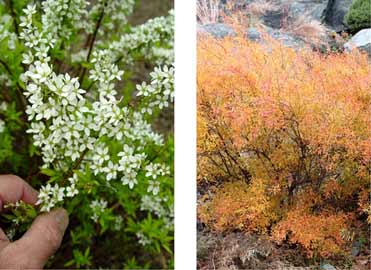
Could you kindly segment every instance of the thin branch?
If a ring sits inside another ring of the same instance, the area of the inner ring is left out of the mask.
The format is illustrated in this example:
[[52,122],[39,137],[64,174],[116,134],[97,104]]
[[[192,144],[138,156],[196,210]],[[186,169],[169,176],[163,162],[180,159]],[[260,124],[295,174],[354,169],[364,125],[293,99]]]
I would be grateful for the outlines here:
[[17,17],[14,9],[13,2],[12,0],[7,0],[9,1],[6,1],[10,11],[12,17],[13,23],[14,28],[17,35],[18,38],[19,36],[19,30],[18,26]]
[[[104,16],[104,6],[96,25],[94,32],[92,36],[89,36],[88,40],[90,40],[91,39],[88,52],[86,61],[89,62],[90,57],[94,46],[99,29]],[[87,68],[85,67],[83,67],[80,78],[80,85],[82,85],[86,72]]]
[[14,78],[13,72],[12,72],[10,68],[6,62],[0,59],[0,62],[4,67],[9,74],[10,76]]
[[73,175],[73,171],[77,169],[81,164],[85,156],[88,151],[88,149],[85,149],[82,153],[79,158],[76,162],[69,170],[64,177],[62,181],[62,185],[64,185],[64,184],[68,178],[72,176]]
[[217,134],[221,141],[224,147],[224,151],[227,155],[237,166],[244,177],[245,177],[246,181],[249,181],[250,177],[251,178],[248,172],[243,168],[238,160],[232,155],[228,149],[228,147],[225,140],[222,135],[219,131],[220,130],[215,129],[216,134]]
[[[18,80],[16,83],[17,88],[16,86],[17,93],[19,97],[21,105],[22,107],[23,105],[23,109],[25,109],[27,105],[27,102],[23,95],[22,91],[23,89],[19,83],[18,84]],[[4,61],[0,59],[0,64],[2,65],[12,78],[17,80],[14,75],[14,74],[11,70],[8,64]]]

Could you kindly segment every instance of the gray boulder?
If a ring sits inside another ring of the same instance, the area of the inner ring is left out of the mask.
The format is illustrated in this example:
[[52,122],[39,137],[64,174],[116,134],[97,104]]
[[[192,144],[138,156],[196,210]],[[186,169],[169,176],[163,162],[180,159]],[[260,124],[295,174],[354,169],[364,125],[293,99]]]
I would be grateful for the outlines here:
[[197,30],[199,34],[200,33],[208,33],[215,37],[216,38],[223,38],[227,36],[235,36],[236,34],[236,32],[229,26],[225,24],[221,23],[216,23],[212,24],[209,24],[200,26],[199,25]]
[[361,251],[362,245],[360,241],[355,241],[352,245],[351,253],[353,256],[357,256],[359,255]]
[[247,29],[246,34],[247,39],[252,40],[250,41],[255,41],[257,42],[261,40],[261,33],[255,28],[251,27]]
[[291,48],[298,49],[303,47],[306,46],[306,42],[301,39],[300,38],[278,29],[273,29],[267,28],[267,32],[270,36],[279,41],[284,45]]
[[276,1],[277,5],[282,7],[286,7],[285,9],[283,8],[268,12],[263,16],[263,20],[264,24],[272,28],[278,29],[284,27],[283,23],[286,19],[288,24],[289,24],[300,18],[302,16],[311,17],[308,19],[318,20],[319,22],[322,18],[327,7],[329,0],[300,0],[296,1],[284,0]]
[[328,3],[329,0],[302,0],[300,1],[293,1],[290,7],[290,14],[289,12],[290,17],[294,18],[298,18],[301,16],[309,16],[313,19],[316,20],[321,21],[322,18],[327,7]]
[[[280,30],[268,27],[265,27],[265,30],[269,36],[279,41],[284,45],[288,47],[294,48],[296,49],[301,48],[306,45],[305,41],[295,36]],[[210,34],[216,38],[223,38],[227,36],[235,36],[236,32],[229,26],[225,24],[221,23],[214,23],[216,24],[200,25],[197,28],[198,34],[203,34],[207,33]],[[257,42],[264,42],[262,37],[262,33],[258,29],[251,27],[246,30],[246,38],[252,41]]]
[[328,3],[324,16],[324,22],[326,23],[337,32],[340,32],[346,30],[347,28],[344,22],[345,15],[347,14],[352,3],[352,0],[329,0]]
[[270,11],[265,14],[262,19],[263,19],[264,26],[265,25],[271,28],[278,29],[280,29],[283,25],[283,19],[284,15],[282,10],[273,10],[275,11]]
[[[197,30],[198,34],[203,34],[207,33],[210,34],[216,38],[223,38],[227,36],[233,36],[237,35],[233,28],[225,24],[221,23],[214,23],[216,24],[199,25],[197,26]],[[252,27],[247,29],[246,34],[246,38],[252,41],[256,41],[257,42],[261,40],[261,33],[255,28]]]
[[[296,1],[288,0],[273,0],[272,2],[276,4],[279,8],[268,12],[262,17],[263,23],[270,28],[279,29],[284,27],[283,23],[285,20],[289,24],[293,22],[301,16],[305,16],[311,19],[321,21],[325,23],[335,31],[340,32],[347,29],[346,25],[344,23],[344,18],[350,7],[353,0],[294,0]],[[234,8],[242,10],[250,3],[255,1],[253,0],[235,0]],[[223,0],[224,4],[230,0]]]
[[321,263],[320,268],[322,270],[336,270],[336,268],[332,265],[328,263]]
[[345,15],[347,14],[350,7],[352,3],[352,0],[329,0],[328,3],[324,16],[323,21],[326,23],[337,32],[339,32],[343,31],[347,29],[347,27],[344,22]]
[[371,28],[367,28],[369,29],[364,29],[360,31],[349,40],[344,46],[345,49],[349,51],[355,48],[357,48],[362,51],[365,51],[368,55],[371,61]]

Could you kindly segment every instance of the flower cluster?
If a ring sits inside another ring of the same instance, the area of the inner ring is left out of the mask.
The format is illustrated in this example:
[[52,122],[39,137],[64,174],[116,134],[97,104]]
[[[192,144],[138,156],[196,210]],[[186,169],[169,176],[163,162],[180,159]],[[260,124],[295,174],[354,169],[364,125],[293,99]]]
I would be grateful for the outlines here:
[[108,202],[103,199],[99,199],[101,200],[93,200],[90,205],[91,210],[92,208],[93,214],[91,218],[96,222],[98,221],[100,215],[102,215],[107,207]]
[[50,183],[45,186],[43,186],[39,192],[38,198],[37,205],[42,205],[41,210],[42,211],[48,212],[49,211],[59,203],[63,201],[65,197],[70,198],[76,196],[79,192],[76,187],[76,184],[77,178],[75,174],[74,176],[69,178],[70,186],[66,187],[59,187],[58,183],[53,186],[52,187]]
[[[2,102],[0,105],[0,113],[2,113],[6,111],[8,106],[6,102]],[[6,127],[6,125],[4,124],[6,124],[4,120],[0,118],[0,133],[4,132],[4,131]]]
[[151,163],[145,167],[146,172],[145,176],[147,177],[151,177],[153,179],[148,182],[150,183],[148,188],[147,190],[148,192],[152,192],[155,196],[159,191],[159,183],[160,182],[156,181],[158,176],[164,176],[169,174],[171,172],[170,171],[169,167],[163,164],[157,164]]
[[[118,179],[132,190],[138,182],[137,177],[142,170],[148,179],[147,191],[157,195],[161,187],[157,177],[169,174],[169,168],[162,164],[153,163],[148,160],[144,148],[150,144],[159,145],[163,143],[162,136],[152,131],[151,125],[144,118],[144,112],[151,113],[154,107],[162,108],[168,106],[174,97],[174,68],[166,66],[156,68],[151,74],[151,82],[148,86],[145,82],[137,94],[144,96],[141,112],[137,112],[130,107],[123,105],[122,99],[116,99],[118,93],[115,89],[115,81],[122,78],[124,71],[120,70],[116,61],[117,55],[110,45],[108,49],[101,48],[93,51],[89,76],[93,86],[89,93],[81,87],[79,79],[68,74],[56,74],[50,60],[49,51],[58,35],[68,36],[68,28],[61,27],[62,19],[48,16],[52,9],[56,7],[61,16],[69,16],[70,11],[66,6],[64,1],[45,1],[42,6],[43,11],[41,32],[32,22],[37,7],[30,5],[24,10],[25,15],[22,19],[22,37],[28,50],[24,55],[23,63],[28,64],[30,68],[21,76],[26,85],[25,95],[29,103],[26,110],[31,127],[27,132],[33,134],[34,145],[40,148],[45,168],[52,168],[63,172],[68,181],[68,186],[64,180],[62,186],[48,184],[41,189],[38,203],[43,211],[48,211],[63,201],[64,197],[73,197],[79,194],[78,185],[78,178],[75,171],[83,171],[88,163],[95,176],[108,182]],[[133,32],[137,34],[146,32],[148,36],[136,39],[131,36],[136,43],[149,41],[151,32],[155,41],[160,40],[163,35],[170,35],[171,25],[166,25],[171,17],[151,21]],[[76,1],[76,8],[81,12],[72,18],[72,22],[84,14],[83,9],[87,4],[83,1]],[[54,6],[59,2],[63,2],[61,7]],[[93,215],[95,221],[98,215],[95,211]],[[128,1],[128,10],[132,1]],[[111,147],[114,141],[115,148]],[[121,151],[114,150],[120,147]]]
[[117,93],[114,87],[114,80],[121,80],[121,78],[124,73],[121,69],[120,71],[118,67],[114,62],[113,54],[107,49],[104,49],[93,52],[93,56],[91,61],[94,65],[90,72],[89,78],[96,83],[96,89],[99,89],[99,100],[105,99],[113,102],[116,100],[115,96]]
[[[117,29],[123,28],[127,25],[128,21],[128,16],[132,13],[134,8],[135,2],[134,0],[99,0],[88,12],[84,10],[85,20],[78,21],[79,28],[84,30],[87,34],[93,35],[97,24],[100,26],[98,30],[97,35],[101,36],[105,36],[105,39],[110,38],[115,35]],[[78,51],[71,54],[71,58],[72,62],[83,62],[87,61],[88,57],[88,50],[85,48],[83,48]],[[109,20],[104,20],[105,17],[109,17]],[[99,40],[97,43],[102,44]]]
[[138,239],[138,242],[143,246],[145,246],[151,243],[151,240],[142,232],[137,232],[136,235]]
[[[101,249],[115,260],[111,265],[129,267],[135,259],[149,267],[157,267],[158,263],[150,258],[167,257],[164,267],[172,265],[173,229],[173,176],[174,143],[170,120],[161,110],[167,107],[166,114],[172,113],[174,97],[174,56],[173,52],[174,20],[173,10],[161,17],[148,20],[141,25],[132,25],[134,7],[141,1],[133,0],[56,0],[30,1],[0,0],[0,83],[3,89],[0,94],[0,168],[3,173],[14,173],[21,176],[40,191],[35,205],[14,205],[3,218],[9,224],[5,232],[9,237],[21,235],[38,214],[62,207],[67,210],[72,221],[66,239],[55,259],[50,262],[50,268],[61,268],[61,261],[74,268],[101,268],[99,256],[106,256],[93,246],[100,242]],[[125,245],[128,251],[122,256],[122,250],[110,247]],[[68,253],[68,258],[59,259]]]
[[0,133],[2,133],[5,129],[5,124],[4,120],[0,119]]
[[53,186],[49,185],[51,184],[46,184],[48,185],[42,187],[39,193],[37,204],[37,205],[42,204],[41,211],[45,211],[47,212],[49,211],[58,204],[58,203],[63,201],[65,196],[65,188],[63,187],[59,187],[58,183]]
[[[84,0],[47,0],[42,2],[42,7],[43,13],[42,20],[43,30],[53,36],[54,38],[59,37],[65,38],[69,38],[72,33],[75,29],[83,29],[85,25],[82,23],[86,20],[82,20],[82,18],[87,16],[86,8],[89,4],[89,2]],[[62,23],[68,18],[69,23]]]
[[[172,9],[167,17],[160,17],[148,20],[145,24],[136,27],[129,33],[121,36],[119,41],[112,42],[109,46],[109,50],[113,52],[117,58],[124,58],[121,60],[128,64],[130,64],[133,60],[132,52],[138,52],[146,58],[151,60],[160,65],[171,65],[174,61],[173,45],[174,19],[174,12]],[[161,43],[161,48],[155,45]]]
[[[27,8],[23,9],[25,15],[20,17],[22,32],[20,34],[19,38],[24,41],[26,47],[34,49],[33,53],[29,50],[28,54],[24,54],[24,59],[23,63],[30,64],[33,60],[33,55],[34,55],[40,60],[49,61],[50,57],[48,55],[49,50],[53,48],[59,38],[69,38],[74,30],[80,29],[84,26],[80,24],[82,16],[86,13],[85,8],[88,4],[88,2],[83,0],[67,1],[69,0],[49,0],[42,2],[43,15],[41,16],[42,25],[41,29],[33,24],[33,16],[37,13],[36,5],[32,4],[28,5]],[[66,18],[71,22],[68,24],[63,23]]]
[[171,228],[173,225],[174,214],[174,210],[173,205],[167,206],[168,203],[166,198],[161,198],[153,196],[147,195],[146,195],[142,197],[141,202],[141,208],[139,208],[143,211],[148,211],[154,214],[159,218],[163,219],[166,228]]
[[148,84],[144,82],[140,85],[137,85],[137,96],[144,96],[143,101],[147,105],[142,109],[142,113],[147,113],[152,114],[154,108],[159,108],[161,109],[169,106],[169,103],[174,101],[174,67],[163,66],[165,67],[156,67],[153,72],[150,73],[152,83]]
[[7,42],[8,48],[12,50],[15,49],[15,45],[17,40],[17,35],[14,33],[8,30],[8,25],[10,25],[12,20],[10,15],[6,15],[1,18],[0,31],[0,42],[7,39]]
[[115,217],[114,230],[119,231],[122,229],[123,223],[123,218],[121,216],[117,216]]

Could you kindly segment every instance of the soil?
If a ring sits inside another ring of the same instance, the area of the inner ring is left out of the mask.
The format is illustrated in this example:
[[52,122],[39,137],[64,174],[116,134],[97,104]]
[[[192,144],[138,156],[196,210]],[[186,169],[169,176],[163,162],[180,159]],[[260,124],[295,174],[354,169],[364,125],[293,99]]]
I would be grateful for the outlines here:
[[129,21],[130,21],[132,25],[136,25],[141,24],[147,21],[148,19],[157,17],[158,16],[166,16],[169,10],[173,8],[174,6],[174,1],[172,0],[141,0],[137,5],[134,11],[134,12],[130,17]]
[[[198,233],[198,242],[197,249],[198,263],[197,267],[201,270],[212,269],[252,269],[256,270],[265,269],[279,270],[296,269],[344,269],[363,270],[370,269],[370,263],[369,254],[363,254],[347,260],[337,261],[318,261],[314,259],[309,259],[299,253],[297,247],[288,245],[279,245],[269,239],[269,236],[264,236],[239,232],[230,232],[226,234],[216,233],[201,228]],[[326,268],[324,264],[332,266],[336,268]]]

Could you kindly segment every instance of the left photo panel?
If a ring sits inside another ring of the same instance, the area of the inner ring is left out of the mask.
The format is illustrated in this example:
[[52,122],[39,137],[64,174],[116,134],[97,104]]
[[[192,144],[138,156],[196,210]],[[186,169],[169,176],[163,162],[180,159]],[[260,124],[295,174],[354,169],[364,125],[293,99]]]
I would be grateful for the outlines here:
[[59,0],[31,1],[0,0],[0,265],[1,269],[47,268],[72,269],[174,269],[174,90],[174,0]]

